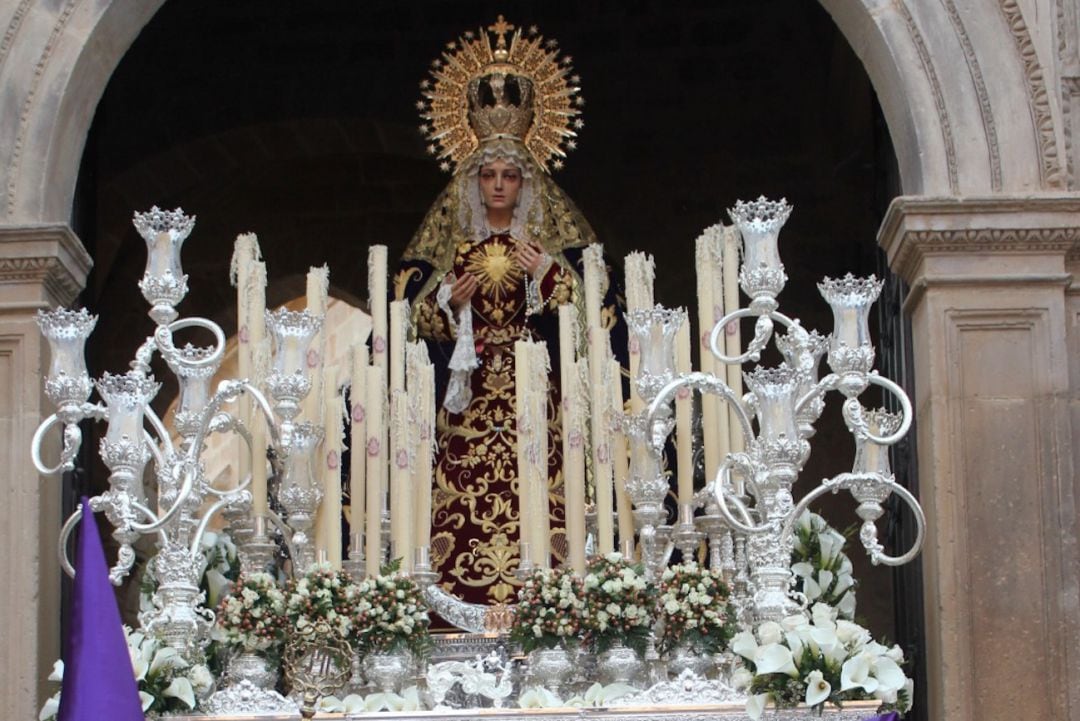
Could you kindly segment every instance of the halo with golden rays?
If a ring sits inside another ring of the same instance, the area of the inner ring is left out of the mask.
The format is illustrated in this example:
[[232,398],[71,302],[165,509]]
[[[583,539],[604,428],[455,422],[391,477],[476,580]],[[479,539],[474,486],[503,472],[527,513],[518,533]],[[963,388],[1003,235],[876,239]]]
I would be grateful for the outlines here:
[[585,126],[580,116],[584,101],[578,86],[580,78],[572,73],[570,56],[559,58],[557,41],[543,37],[534,25],[524,30],[509,23],[500,15],[495,23],[476,33],[467,30],[456,42],[448,43],[446,49],[431,65],[432,80],[424,79],[420,85],[422,99],[416,103],[424,122],[419,128],[428,141],[428,152],[438,158],[442,169],[450,171],[477,149],[479,141],[469,122],[467,93],[470,81],[493,71],[508,72],[528,78],[535,89],[533,122],[523,141],[535,161],[546,171],[561,168],[567,151],[576,148],[576,131]]

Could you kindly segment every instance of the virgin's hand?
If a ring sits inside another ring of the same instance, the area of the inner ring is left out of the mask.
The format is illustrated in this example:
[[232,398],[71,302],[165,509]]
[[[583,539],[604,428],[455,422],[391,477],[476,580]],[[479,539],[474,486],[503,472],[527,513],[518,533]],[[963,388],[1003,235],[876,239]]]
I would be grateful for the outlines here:
[[534,276],[541,266],[546,252],[535,242],[519,242],[514,253],[514,259],[530,276]]
[[465,273],[453,282],[449,303],[455,311],[459,311],[470,303],[472,297],[478,288],[478,283],[475,277],[469,273]]

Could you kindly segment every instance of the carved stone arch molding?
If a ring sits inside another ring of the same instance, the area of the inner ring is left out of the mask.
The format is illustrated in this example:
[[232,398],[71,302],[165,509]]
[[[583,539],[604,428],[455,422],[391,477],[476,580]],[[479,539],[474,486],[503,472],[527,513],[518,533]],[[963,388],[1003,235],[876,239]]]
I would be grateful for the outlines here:
[[[1053,64],[1053,43],[1043,43],[1019,0],[821,0],[864,64],[881,102],[897,153],[904,194],[964,194],[1031,191],[1063,188],[1066,181],[1060,150],[1065,141]],[[0,79],[6,91],[0,99],[0,116],[11,133],[0,148],[3,183],[0,187],[0,217],[12,223],[68,220],[84,142],[97,103],[112,72],[135,37],[165,0],[68,0],[52,3],[18,0],[0,15]]]
[[1065,166],[1059,150],[1064,141],[1060,107],[1053,86],[1054,46],[1031,28],[1033,21],[1025,14],[1026,3],[1010,0],[820,0],[863,63],[881,103],[899,163],[903,192],[907,195],[959,195],[1026,192],[1065,189]]

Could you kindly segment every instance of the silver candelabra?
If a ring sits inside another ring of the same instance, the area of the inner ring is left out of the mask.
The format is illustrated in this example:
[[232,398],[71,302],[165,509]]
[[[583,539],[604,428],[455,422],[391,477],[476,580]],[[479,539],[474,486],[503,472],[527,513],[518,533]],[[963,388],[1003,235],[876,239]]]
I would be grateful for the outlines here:
[[[897,483],[889,467],[887,448],[900,440],[910,428],[913,408],[901,387],[873,371],[875,352],[869,336],[868,314],[883,285],[875,277],[826,279],[817,286],[834,313],[834,330],[827,338],[804,329],[798,321],[779,312],[776,298],[788,280],[778,253],[778,234],[792,210],[785,200],[771,201],[761,198],[752,202],[739,201],[729,213],[743,239],[739,284],[750,305],[730,312],[712,328],[709,345],[714,356],[725,364],[756,363],[772,338],[785,360],[778,367],[758,367],[742,374],[749,391],[742,397],[720,377],[698,372],[673,376],[671,338],[678,326],[673,313],[660,307],[629,314],[628,323],[642,350],[641,372],[636,380],[640,394],[650,405],[643,418],[633,420],[631,438],[640,473],[631,472],[626,486],[639,518],[643,557],[654,574],[666,563],[670,548],[658,549],[656,530],[657,502],[666,494],[667,482],[659,471],[660,454],[671,428],[671,402],[682,387],[720,396],[733,410],[747,450],[728,454],[697,503],[706,513],[694,519],[692,510],[682,509],[674,535],[695,546],[697,526],[709,538],[711,563],[719,566],[745,600],[750,621],[778,620],[806,604],[793,593],[790,566],[794,524],[805,509],[824,493],[848,490],[859,504],[856,512],[862,522],[859,538],[874,564],[899,565],[915,558],[926,530],[924,513],[913,495]],[[810,452],[810,439],[830,390],[843,395],[843,419],[856,444],[855,468],[826,480],[795,503],[792,492]],[[884,512],[882,505],[891,494],[897,494],[912,510],[918,527],[913,547],[900,556],[888,556],[878,538],[875,523]],[[747,317],[755,319],[754,335],[743,354],[726,356],[720,338],[728,324]],[[873,384],[895,397],[899,412],[865,409],[858,397]],[[818,365],[825,354],[831,373],[818,379]],[[775,333],[776,323],[787,330],[782,336]]]
[[[218,325],[204,318],[179,318],[175,307],[187,294],[187,276],[182,273],[180,251],[196,220],[181,210],[163,211],[155,207],[146,213],[135,213],[134,224],[149,248],[146,270],[139,284],[157,328],[137,350],[129,371],[120,375],[107,373],[92,383],[86,368],[83,346],[98,320],[85,310],[39,312],[38,323],[51,348],[51,363],[44,389],[57,411],[41,424],[33,439],[32,456],[39,473],[52,475],[73,469],[82,439],[79,423],[87,418],[108,423],[99,453],[110,472],[107,491],[89,500],[93,511],[104,511],[119,545],[118,560],[110,570],[110,579],[117,585],[131,571],[135,558],[133,545],[141,535],[155,534],[159,545],[150,567],[157,584],[151,607],[140,615],[141,626],[188,656],[205,642],[214,617],[198,587],[205,562],[200,546],[210,520],[220,512],[232,519],[248,519],[252,504],[250,475],[228,490],[215,489],[205,475],[201,457],[210,433],[236,432],[250,453],[251,436],[243,420],[225,409],[244,393],[252,397],[254,412],[266,419],[286,522],[271,512],[241,532],[252,555],[244,561],[249,566],[264,565],[274,552],[267,534],[268,523],[280,527],[297,571],[311,563],[311,545],[306,535],[322,494],[311,473],[312,454],[323,429],[308,423],[296,423],[301,402],[312,387],[304,361],[309,343],[323,321],[310,313],[282,310],[264,315],[275,346],[274,360],[265,384],[274,405],[250,379],[227,380],[210,389],[225,352],[226,337]],[[175,420],[177,443],[150,405],[160,386],[151,373],[150,362],[157,352],[180,382]],[[210,347],[176,346],[173,334],[190,327],[211,332],[215,341]],[[49,467],[41,458],[46,436],[55,426],[62,426],[62,447],[58,464]],[[62,526],[60,553],[65,572],[75,575],[66,552],[67,537],[82,517],[78,509]],[[143,481],[149,463],[157,483],[157,500],[153,506],[144,500]],[[102,403],[88,401],[95,386]]]

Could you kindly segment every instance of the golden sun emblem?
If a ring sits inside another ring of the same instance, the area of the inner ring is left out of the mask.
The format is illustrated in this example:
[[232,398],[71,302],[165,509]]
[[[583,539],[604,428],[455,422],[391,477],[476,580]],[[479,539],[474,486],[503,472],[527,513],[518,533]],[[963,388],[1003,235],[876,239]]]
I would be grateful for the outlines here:
[[469,257],[465,270],[476,277],[483,292],[498,301],[510,294],[519,286],[522,276],[522,270],[513,260],[509,253],[510,249],[505,243],[495,242],[482,245]]

